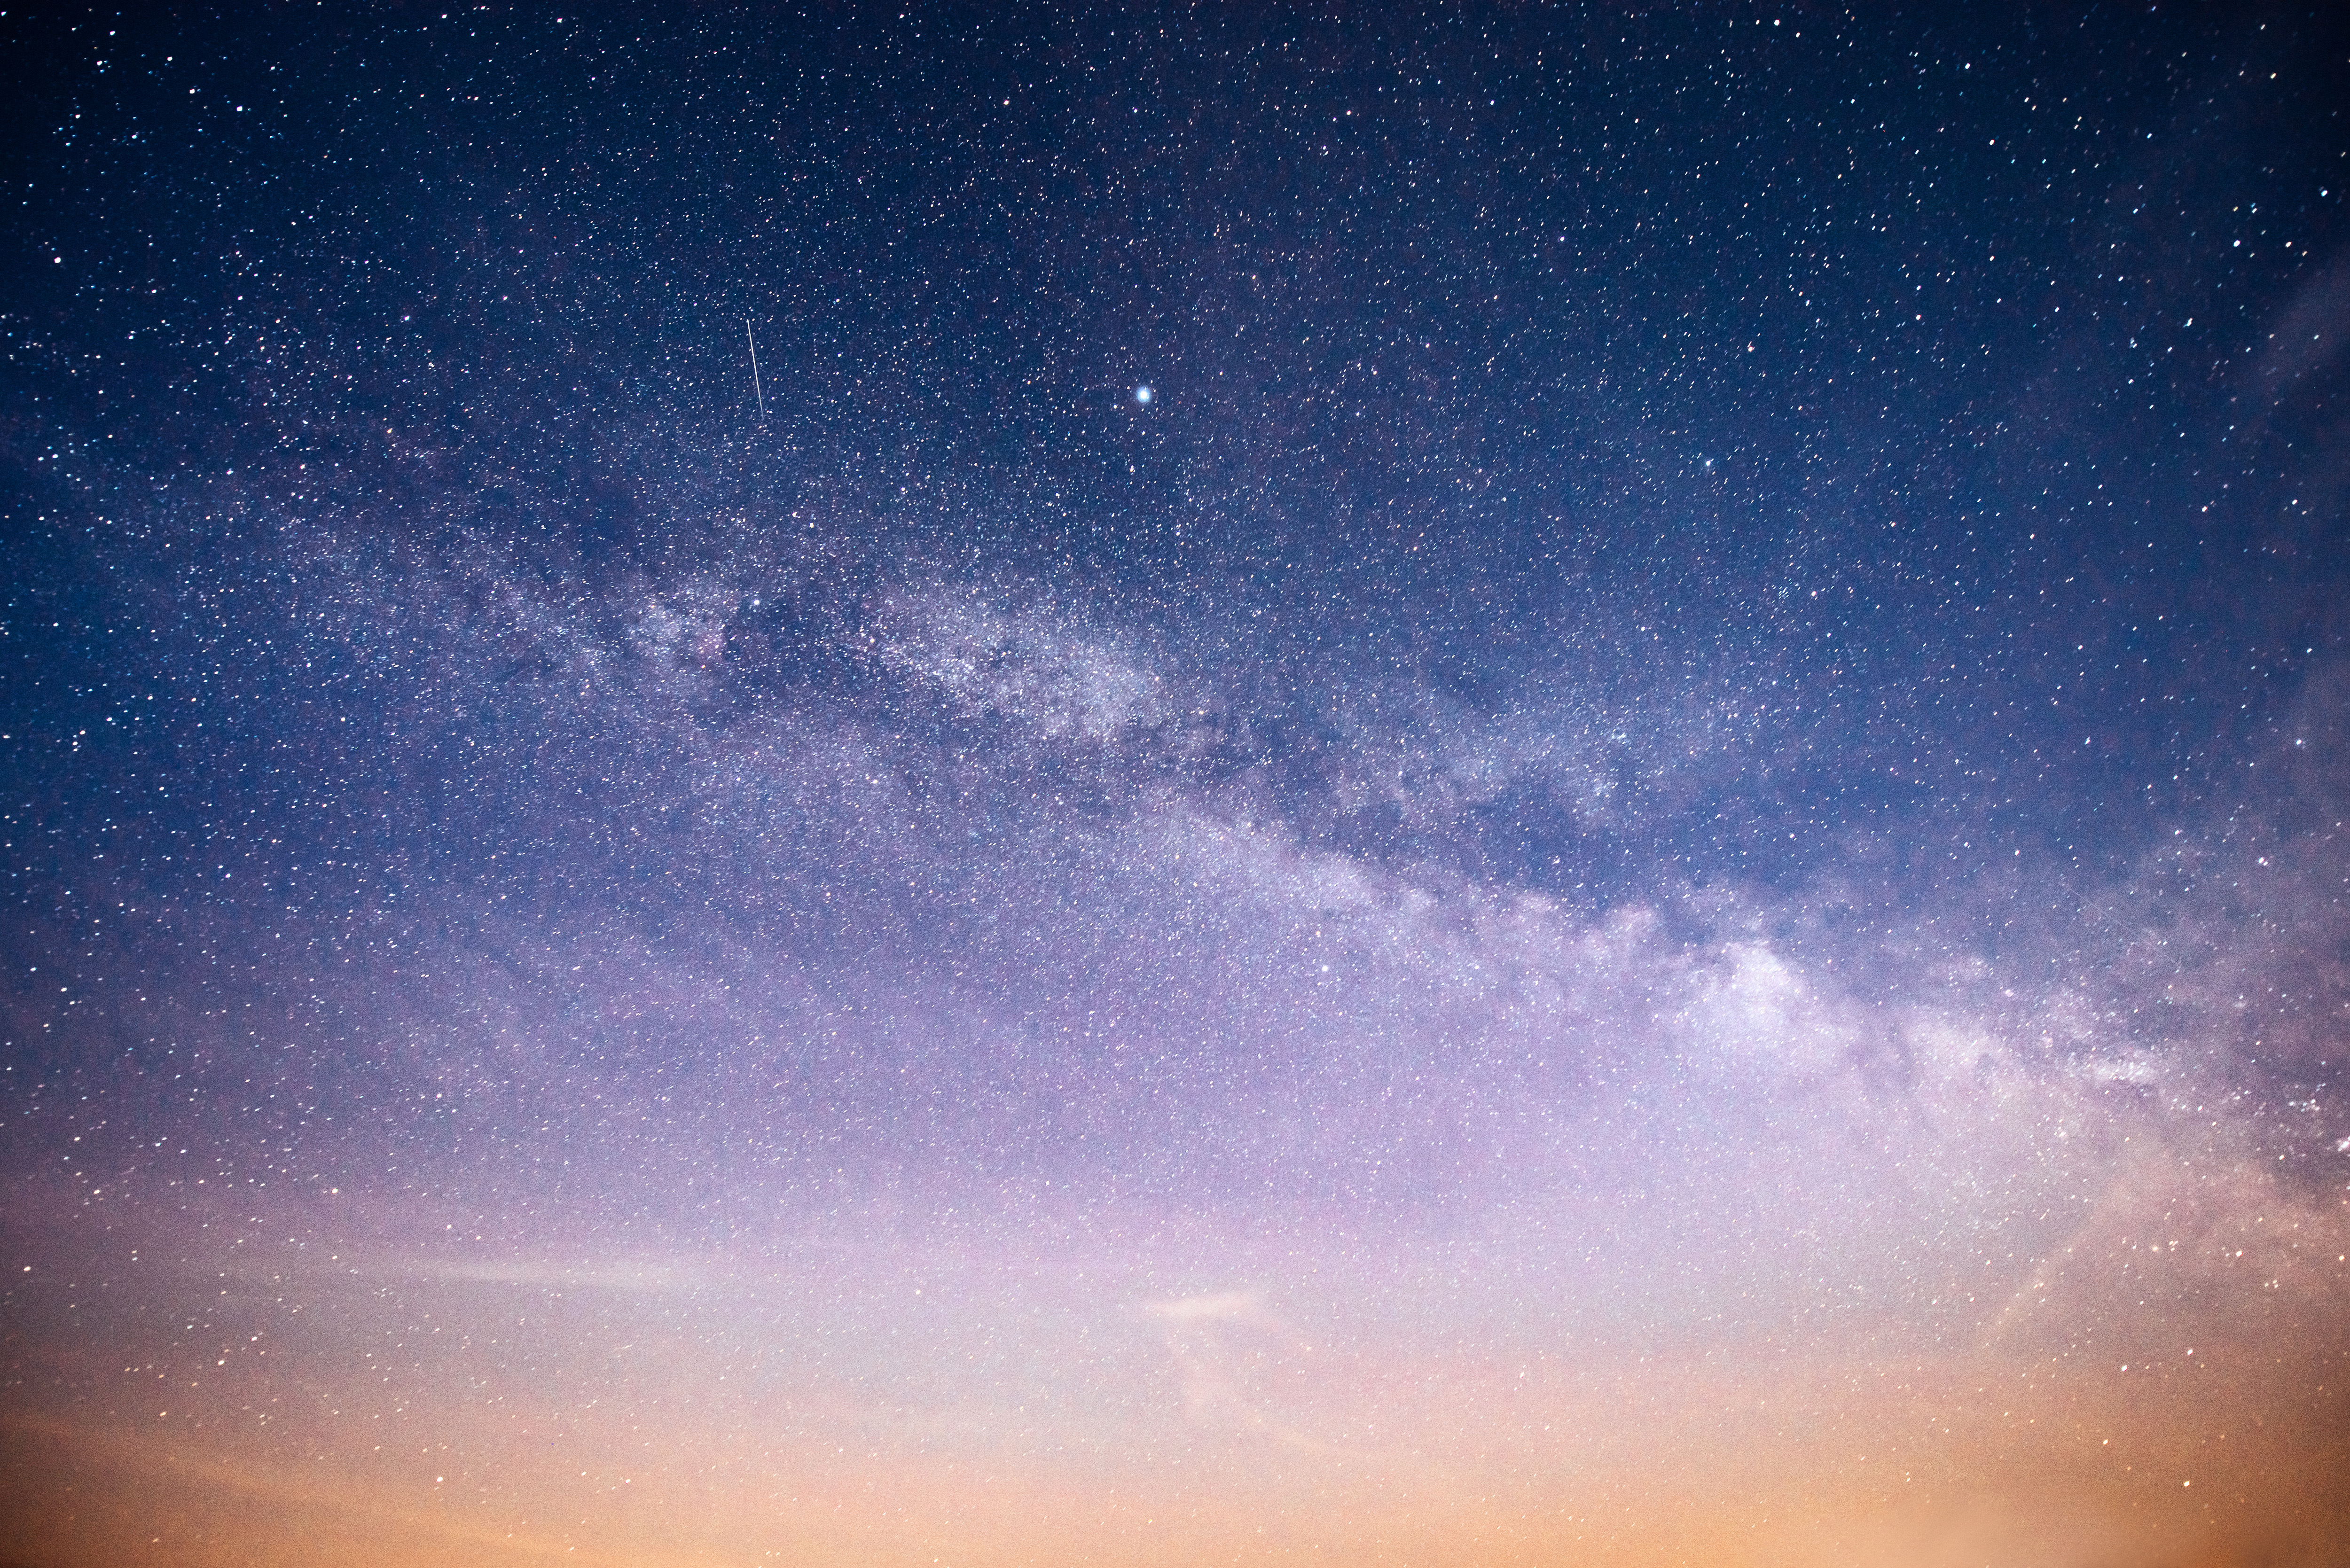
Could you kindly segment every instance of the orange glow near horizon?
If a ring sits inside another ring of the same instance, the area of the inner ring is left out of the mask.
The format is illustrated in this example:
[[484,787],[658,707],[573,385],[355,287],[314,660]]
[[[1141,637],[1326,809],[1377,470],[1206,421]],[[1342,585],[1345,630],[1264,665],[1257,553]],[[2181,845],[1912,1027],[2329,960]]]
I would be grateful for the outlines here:
[[[847,1283],[812,1299],[789,1263],[680,1257],[591,1267],[343,1255],[324,1271],[276,1258],[176,1274],[142,1321],[164,1332],[114,1368],[89,1366],[90,1344],[47,1343],[2,1429],[16,1560],[34,1563],[805,1564],[1561,1563],[2214,1564],[2311,1561],[2350,1501],[2342,1385],[2345,1230],[2340,1217],[2238,1173],[2195,1216],[2176,1192],[2108,1206],[1955,1329],[1929,1333],[1890,1313],[1849,1313],[1820,1330],[1558,1348],[1441,1324],[1449,1282],[1425,1275],[1370,1312],[1309,1262],[1288,1290],[1257,1276],[1220,1291],[1155,1296],[1136,1267],[972,1251],[861,1260]],[[867,1340],[845,1357],[809,1354],[817,1343],[857,1325]]]

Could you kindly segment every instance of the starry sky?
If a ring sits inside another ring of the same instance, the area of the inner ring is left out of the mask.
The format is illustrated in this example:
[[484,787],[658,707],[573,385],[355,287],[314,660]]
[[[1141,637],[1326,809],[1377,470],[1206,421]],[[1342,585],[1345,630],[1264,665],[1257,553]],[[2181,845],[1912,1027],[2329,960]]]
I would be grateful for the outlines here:
[[0,11],[0,1563],[1269,1564],[2338,1564],[2350,1524],[2350,26],[2327,7],[1727,6],[265,7]]

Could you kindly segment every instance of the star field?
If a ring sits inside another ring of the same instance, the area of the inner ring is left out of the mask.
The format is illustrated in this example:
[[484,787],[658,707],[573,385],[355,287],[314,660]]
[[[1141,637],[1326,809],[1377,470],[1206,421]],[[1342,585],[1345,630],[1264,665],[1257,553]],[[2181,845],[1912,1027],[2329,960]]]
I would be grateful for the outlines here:
[[2350,1279],[2344,369],[2350,34],[2321,10],[1846,14],[1825,6],[1316,11],[702,8],[660,18],[599,6],[162,16],[10,11],[0,423],[0,1559],[10,1562],[1359,1563],[2331,1563],[2343,1520]]

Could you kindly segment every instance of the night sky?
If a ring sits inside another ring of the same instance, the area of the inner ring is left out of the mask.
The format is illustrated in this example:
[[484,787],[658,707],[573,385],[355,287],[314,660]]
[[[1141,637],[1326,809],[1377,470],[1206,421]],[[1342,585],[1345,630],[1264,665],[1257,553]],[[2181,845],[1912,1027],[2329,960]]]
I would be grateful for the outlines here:
[[0,13],[0,1564],[2350,1564],[2350,18],[2332,7],[1789,6],[1574,7],[301,7]]

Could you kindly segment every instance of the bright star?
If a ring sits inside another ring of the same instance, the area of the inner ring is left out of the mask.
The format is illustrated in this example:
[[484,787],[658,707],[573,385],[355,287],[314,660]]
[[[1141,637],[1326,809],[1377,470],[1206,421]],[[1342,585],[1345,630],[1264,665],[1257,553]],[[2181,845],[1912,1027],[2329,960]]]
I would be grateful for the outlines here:
[[1152,400],[1152,389],[1146,384],[1135,389],[1134,397],[1138,404],[1148,405]]

